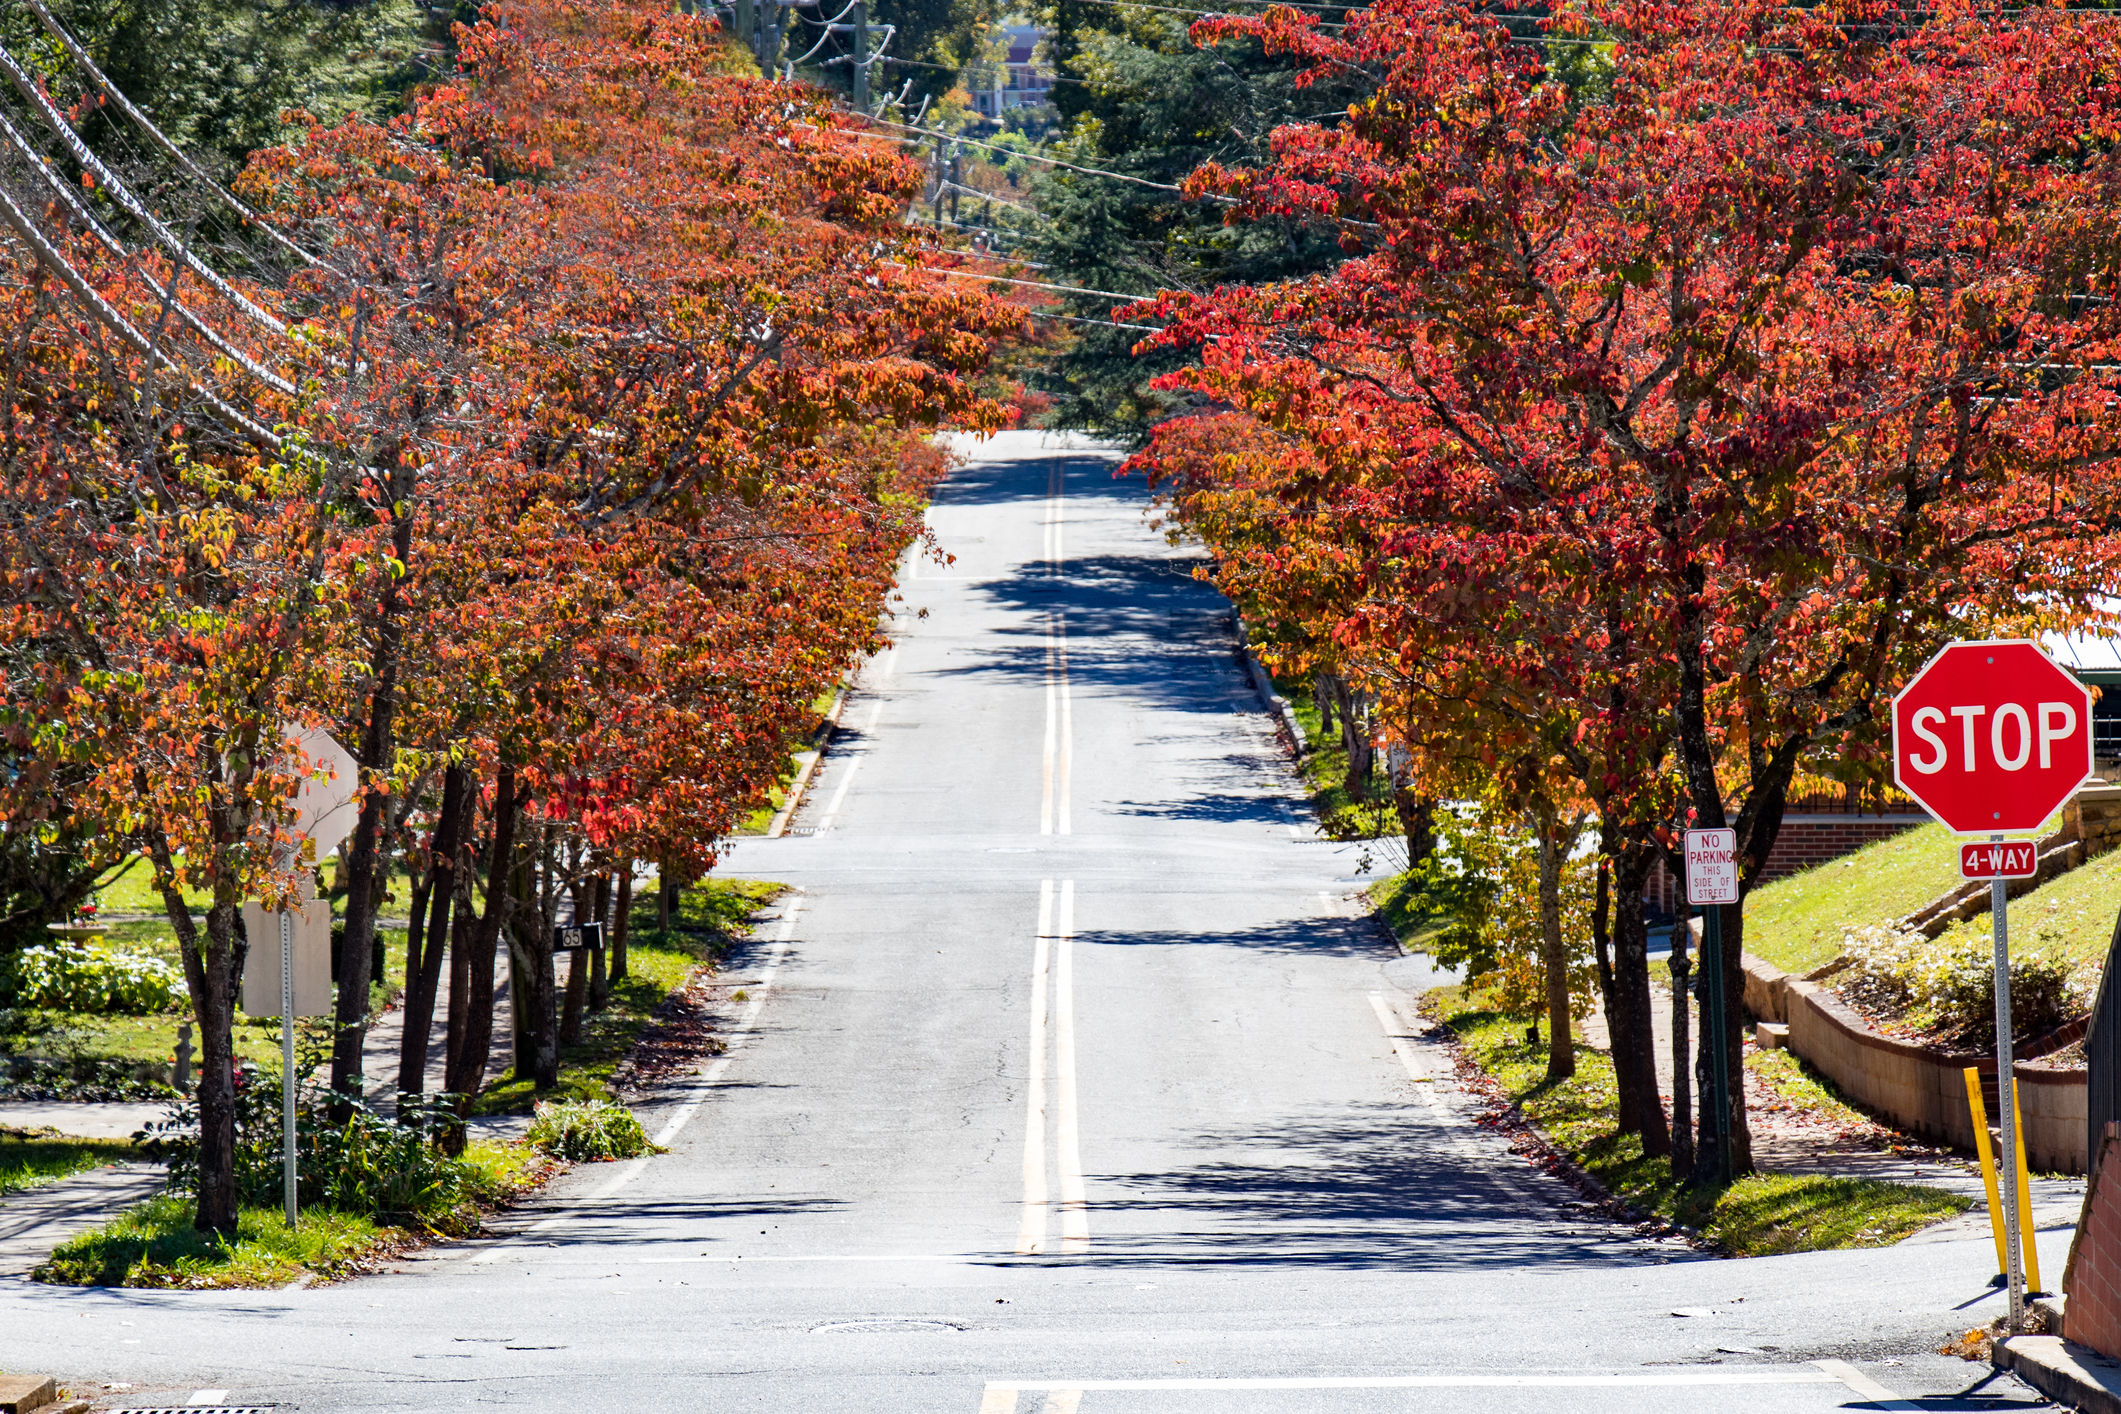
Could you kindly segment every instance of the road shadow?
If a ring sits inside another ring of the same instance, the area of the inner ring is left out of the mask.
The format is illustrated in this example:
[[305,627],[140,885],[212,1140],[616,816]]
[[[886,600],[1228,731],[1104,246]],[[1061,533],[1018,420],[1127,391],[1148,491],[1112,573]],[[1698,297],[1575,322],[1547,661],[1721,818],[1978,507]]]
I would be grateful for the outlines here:
[[978,461],[979,452],[969,453],[975,459],[939,483],[931,496],[931,504],[941,508],[1002,504],[1046,499],[1051,493],[1050,472],[1057,462],[1064,470],[1063,486],[1068,500],[1115,500],[1146,504],[1150,493],[1140,475],[1116,476],[1113,472],[1124,454],[1058,449],[1033,456],[994,461]]
[[1386,961],[1398,952],[1372,918],[1319,917],[1306,919],[1290,919],[1244,928],[1209,932],[1135,929],[1084,931],[1075,934],[1078,944],[1135,948],[1163,946],[1193,948],[1209,946],[1312,957],[1360,957]]
[[1229,824],[1255,823],[1269,825],[1279,823],[1285,818],[1275,807],[1278,796],[1244,795],[1228,793],[1204,793],[1183,798],[1165,801],[1122,801],[1098,802],[1095,808],[1100,815],[1117,815],[1148,819]]
[[1635,1242],[1622,1228],[1562,1212],[1504,1170],[1523,1162],[1483,1135],[1469,1153],[1462,1125],[1402,1105],[1377,1102],[1201,1129],[1173,1137],[1174,1148],[1217,1156],[1176,1170],[1100,1173],[1091,1178],[1092,1211],[1098,1216],[1090,1254],[1076,1262],[1438,1271],[1487,1267],[1630,1266],[1670,1261],[1674,1253]]

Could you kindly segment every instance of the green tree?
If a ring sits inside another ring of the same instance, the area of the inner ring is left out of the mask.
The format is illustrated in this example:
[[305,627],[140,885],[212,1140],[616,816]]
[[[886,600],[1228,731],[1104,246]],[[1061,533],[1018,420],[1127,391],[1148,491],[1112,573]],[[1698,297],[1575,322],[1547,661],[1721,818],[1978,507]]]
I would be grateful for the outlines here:
[[[1204,161],[1240,168],[1267,163],[1274,128],[1300,122],[1334,124],[1371,85],[1365,74],[1300,83],[1298,66],[1248,39],[1196,46],[1181,15],[1077,0],[1060,0],[1042,15],[1052,34],[1049,45],[1064,78],[1053,91],[1066,133],[1053,154],[1067,161],[1173,187]],[[1199,290],[1221,283],[1269,283],[1332,267],[1344,257],[1336,235],[1302,219],[1252,219],[1229,226],[1224,206],[1185,200],[1172,190],[1057,168],[1041,179],[1037,203],[1046,220],[1035,248],[1055,283],[1146,297],[1161,289]],[[1114,300],[1088,295],[1063,297],[1071,335],[1035,378],[1057,401],[1052,420],[1139,442],[1183,396],[1149,389],[1149,381],[1192,360],[1176,350],[1135,357],[1142,332],[1110,325]],[[1334,10],[1321,18],[1336,23],[1345,12]]]
[[[448,18],[407,0],[47,0],[53,15],[78,38],[104,73],[174,141],[210,165],[232,172],[249,152],[281,141],[287,130],[280,114],[300,108],[331,124],[354,112],[385,117],[398,111],[403,95],[443,57]],[[10,6],[0,22],[0,40],[34,67],[56,76],[67,72],[68,60],[27,6]],[[136,137],[98,112],[83,125],[84,136],[112,161],[130,157]]]

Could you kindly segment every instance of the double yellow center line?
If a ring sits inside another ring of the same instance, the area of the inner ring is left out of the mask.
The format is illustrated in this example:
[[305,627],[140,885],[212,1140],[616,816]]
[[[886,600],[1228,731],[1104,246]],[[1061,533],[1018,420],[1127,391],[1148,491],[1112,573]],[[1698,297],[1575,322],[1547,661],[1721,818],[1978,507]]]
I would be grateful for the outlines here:
[[1023,1210],[1016,1253],[1023,1256],[1048,1253],[1052,1204],[1048,1182],[1048,1050],[1054,1051],[1050,1087],[1055,1091],[1054,1158],[1059,1188],[1060,1254],[1086,1253],[1089,1242],[1086,1189],[1081,1165],[1072,973],[1075,881],[1042,880],[1033,962],[1023,1175]]

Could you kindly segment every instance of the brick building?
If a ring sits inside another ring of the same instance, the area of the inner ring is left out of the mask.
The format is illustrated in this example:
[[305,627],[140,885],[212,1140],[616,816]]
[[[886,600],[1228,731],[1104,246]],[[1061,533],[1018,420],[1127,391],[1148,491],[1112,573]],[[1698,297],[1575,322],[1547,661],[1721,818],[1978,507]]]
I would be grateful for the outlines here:
[[[1928,815],[1911,805],[1889,807],[1884,814],[1786,812],[1774,847],[1758,883],[1764,884],[1837,859],[1867,845],[1928,822]],[[1659,915],[1673,915],[1678,899],[1678,884],[1660,862],[1653,871],[1645,895],[1645,903]]]

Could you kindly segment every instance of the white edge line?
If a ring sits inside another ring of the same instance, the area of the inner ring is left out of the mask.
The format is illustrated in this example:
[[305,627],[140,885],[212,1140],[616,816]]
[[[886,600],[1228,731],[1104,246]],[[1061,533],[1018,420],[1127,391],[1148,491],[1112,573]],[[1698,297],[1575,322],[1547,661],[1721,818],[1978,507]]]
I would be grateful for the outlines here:
[[1818,1370],[1764,1370],[1758,1373],[1723,1371],[1677,1374],[1549,1375],[1444,1375],[1104,1380],[988,1381],[985,1389],[1023,1392],[1075,1390],[1176,1390],[1537,1387],[1560,1388],[1601,1388],[1844,1383],[1835,1376]]
[[[756,1022],[790,941],[804,900],[798,895],[783,910],[766,966],[759,981],[750,987],[750,1001],[724,1054],[692,1080],[690,1097],[673,1113],[651,1141],[659,1148],[666,1147],[698,1111],[707,1094],[717,1085],[733,1061],[742,1042],[754,1035]],[[617,1171],[584,1198],[471,1255],[472,1263],[493,1261],[523,1239],[577,1216],[582,1208],[605,1200],[646,1168],[646,1156],[622,1163]]]
[[739,1254],[720,1256],[708,1254],[680,1257],[609,1258],[577,1265],[616,1265],[630,1262],[646,1265],[721,1263],[820,1262],[912,1262],[993,1263],[1001,1259],[995,1253],[981,1254],[820,1254],[743,1256]]
[[1877,1381],[1847,1362],[1834,1359],[1823,1359],[1812,1362],[1818,1369],[1878,1409],[1892,1411],[1918,1411],[1924,1406],[1901,1398]]
[[1397,1018],[1383,994],[1373,992],[1368,994],[1368,998],[1394,1051],[1411,1080],[1425,1084],[1433,1081],[1434,1077],[1413,1051],[1407,1040],[1402,1034],[1403,1023]]

